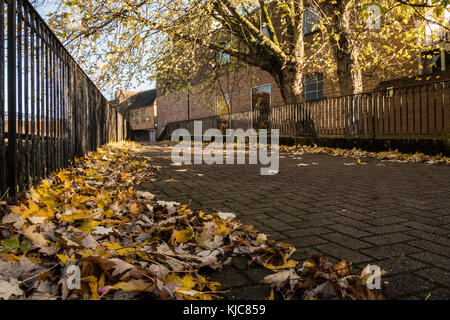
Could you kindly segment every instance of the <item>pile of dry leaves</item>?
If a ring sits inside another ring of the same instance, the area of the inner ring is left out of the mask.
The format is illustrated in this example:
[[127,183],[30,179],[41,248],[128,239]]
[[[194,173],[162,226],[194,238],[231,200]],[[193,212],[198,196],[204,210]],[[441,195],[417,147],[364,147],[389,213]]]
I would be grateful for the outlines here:
[[208,299],[220,297],[219,283],[210,281],[200,274],[201,268],[219,269],[231,262],[233,254],[249,257],[249,263],[255,262],[273,270],[274,274],[262,280],[278,289],[277,296],[287,299],[304,298],[319,298],[369,299],[378,298],[351,281],[363,281],[360,276],[349,276],[350,270],[339,272],[322,258],[298,269],[298,262],[289,258],[295,250],[290,244],[273,242],[252,226],[240,224],[232,213],[216,213],[194,212],[186,206],[172,202],[156,201],[153,194],[134,189],[140,182],[152,179],[157,172],[146,157],[139,154],[140,146],[129,141],[109,145],[75,161],[72,167],[51,175],[23,197],[17,206],[9,206],[2,202],[0,208],[0,217],[3,216],[0,226],[0,299]]
[[[355,300],[378,300],[383,298],[380,290],[369,289],[366,283],[371,280],[372,273],[369,264],[362,272],[360,276],[353,274],[351,262],[342,261],[334,265],[332,264],[319,254],[314,254],[310,259],[292,269],[279,271],[274,274],[265,277],[261,282],[268,284],[275,288],[282,298],[288,300],[296,299],[313,300],[321,299],[328,300],[344,299]],[[384,271],[380,271],[380,275],[384,274]]]
[[380,152],[374,152],[364,151],[360,149],[352,148],[354,149],[345,149],[325,147],[302,145],[286,146],[284,145],[280,147],[280,151],[291,152],[300,155],[304,153],[323,154],[328,154],[334,156],[341,156],[351,158],[373,158],[385,161],[407,163],[405,162],[414,163],[437,164],[450,164],[450,158],[442,155],[431,156],[423,154],[423,153],[407,154],[402,153],[397,150],[392,151],[392,150]]

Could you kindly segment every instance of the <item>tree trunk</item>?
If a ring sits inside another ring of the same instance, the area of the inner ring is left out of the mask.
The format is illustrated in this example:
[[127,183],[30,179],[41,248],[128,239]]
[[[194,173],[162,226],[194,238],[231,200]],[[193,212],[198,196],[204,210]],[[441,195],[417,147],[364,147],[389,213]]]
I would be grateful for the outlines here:
[[[358,59],[359,55],[358,48],[352,40],[351,27],[351,7],[353,4],[348,0],[339,0],[334,3],[326,1],[322,3],[321,8],[328,17],[333,17],[327,25],[327,30],[330,34],[329,41],[333,51],[335,60],[340,91],[340,95],[347,95],[356,94],[362,92],[362,74]],[[336,14],[337,11],[341,14]]]
[[299,103],[303,101],[303,78],[302,69],[299,64],[293,64],[287,66],[281,70],[279,72],[276,76],[277,81],[280,89],[284,104],[292,104]]
[[358,57],[358,53],[356,48],[351,49],[345,35],[341,33],[341,39],[338,41],[333,41],[332,46],[336,62],[338,82],[341,96],[356,94],[362,92],[362,73],[359,67]]

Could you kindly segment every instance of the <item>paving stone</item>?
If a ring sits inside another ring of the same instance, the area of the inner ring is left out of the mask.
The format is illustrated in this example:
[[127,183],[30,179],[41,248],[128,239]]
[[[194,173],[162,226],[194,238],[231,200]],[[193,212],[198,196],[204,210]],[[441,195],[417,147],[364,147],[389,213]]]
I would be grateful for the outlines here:
[[273,216],[272,217],[276,218],[276,219],[286,223],[299,222],[303,220],[300,218],[289,214],[281,213],[275,213],[271,215]]
[[248,263],[249,261],[250,260],[246,257],[237,256],[232,258],[232,262],[231,265],[236,268],[240,270],[245,270],[249,269]]
[[376,245],[383,245],[396,243],[400,242],[404,242],[409,240],[413,240],[414,238],[410,236],[400,233],[393,233],[391,234],[386,234],[362,238],[366,241],[372,243]]
[[[260,213],[256,213],[258,214],[251,214],[251,217],[248,217],[254,220],[262,220],[269,219],[272,217],[266,214]],[[248,214],[248,212],[245,213]],[[256,209],[251,209],[254,210]]]
[[287,241],[288,237],[283,233],[275,231],[268,231],[266,233],[269,238],[269,239],[277,241]]
[[448,288],[439,288],[435,289],[430,291],[431,292],[426,292],[426,291],[422,293],[417,295],[419,300],[426,300],[424,299],[431,300],[448,300],[449,290]]
[[360,229],[340,224],[331,224],[333,225],[328,225],[327,228],[332,230],[335,231],[341,232],[354,237],[359,238],[372,235],[370,232],[364,231]]
[[[306,247],[300,247],[295,251],[291,257],[296,260],[300,262],[302,262],[310,258],[311,258],[312,255],[319,252],[319,251],[314,248],[310,246]],[[332,257],[326,257],[328,258],[333,262],[338,262],[337,259],[336,259]]]
[[324,239],[318,236],[309,236],[307,237],[302,237],[290,239],[287,240],[288,243],[292,244],[295,248],[308,247],[320,244],[322,244],[328,242]]
[[368,218],[366,214],[363,214],[356,212],[344,209],[339,209],[335,211],[332,211],[341,216],[344,216],[348,218],[355,219],[361,221],[366,221]]
[[398,243],[396,244],[388,245],[384,246],[374,247],[361,250],[361,252],[376,259],[382,259],[399,256],[412,254],[413,253],[417,253],[422,251],[421,249],[414,247],[408,245],[403,243]]
[[295,227],[293,225],[282,222],[280,220],[271,218],[272,219],[267,219],[259,220],[259,222],[275,230],[282,231],[295,229]]
[[336,217],[336,213],[334,213],[329,211],[327,212],[323,212],[310,214],[302,216],[303,219],[307,220],[311,220],[312,221],[310,222],[317,223],[318,220],[323,221],[331,218]]
[[329,243],[327,244],[318,245],[314,246],[314,247],[323,252],[326,254],[331,255],[338,259],[342,259],[349,260],[356,264],[359,263],[364,262],[368,262],[372,260],[371,258],[356,251],[348,249],[344,247]]
[[318,235],[332,232],[332,231],[326,228],[318,227],[313,228],[297,229],[293,230],[285,231],[284,234],[291,238],[295,238],[303,236]]
[[375,262],[374,264],[378,265],[379,267],[388,272],[388,274],[395,274],[407,271],[411,271],[420,269],[425,267],[424,264],[416,260],[404,256],[402,257],[392,258]]
[[352,249],[359,250],[357,249],[367,248],[372,246],[372,244],[353,238],[339,233],[328,233],[330,234],[325,234],[321,235],[321,237],[328,240],[344,246]]
[[262,300],[268,298],[270,295],[270,286],[259,284],[261,285],[246,286],[234,288],[229,292],[225,293],[225,298],[231,300]]
[[427,252],[423,252],[421,253],[417,253],[410,256],[421,261],[426,262],[435,266],[443,268],[446,270],[450,271],[450,259],[439,255]]
[[434,283],[438,283],[445,286],[450,288],[450,272],[442,270],[443,269],[433,268],[428,268],[430,269],[426,269],[415,272],[415,274],[429,280]]
[[268,275],[273,274],[274,272],[268,269],[263,267],[258,267],[260,268],[254,268],[249,270],[245,270],[244,272],[247,276],[249,278],[253,281],[254,284],[258,284],[262,279]]
[[370,226],[366,223],[356,220],[346,217],[335,217],[337,218],[333,218],[333,221],[349,226],[361,229],[368,227]]
[[[392,217],[377,218],[367,219],[367,216],[366,218],[366,222],[371,224],[374,225],[382,226],[394,224],[398,224],[403,222],[407,222],[408,221],[407,219],[396,216],[390,216]],[[409,228],[404,228],[407,229]]]
[[206,278],[212,281],[216,281],[220,283],[222,289],[226,289],[231,288],[238,286],[244,285],[248,285],[252,283],[252,281],[243,276],[242,272],[230,266],[227,266],[219,272],[215,272],[211,270],[202,271]]
[[450,238],[446,236],[442,236],[423,231],[419,230],[411,230],[403,232],[404,233],[411,236],[422,239],[437,243],[441,245],[449,246],[450,248]]
[[317,220],[314,220],[297,222],[291,223],[294,227],[301,229],[306,228],[310,228],[314,227],[323,226],[333,225],[334,223],[332,220],[328,219],[321,219]]
[[396,224],[391,224],[393,225],[383,225],[371,226],[364,228],[364,230],[375,234],[380,234],[393,233],[412,230],[411,229],[405,226],[400,225]]
[[419,222],[414,221],[410,221],[410,222],[403,223],[404,226],[406,226],[416,229],[428,232],[442,235],[443,234],[447,234],[449,233],[448,230],[437,227],[430,226]]
[[391,275],[382,277],[382,281],[387,282],[385,292],[388,298],[393,299],[403,296],[421,294],[419,293],[429,292],[436,287],[431,282],[423,279],[411,273],[400,273],[402,274]]
[[436,243],[428,241],[420,240],[416,240],[414,241],[408,242],[409,245],[423,249],[426,251],[432,252],[441,255],[446,256],[450,256],[450,247],[440,245]]

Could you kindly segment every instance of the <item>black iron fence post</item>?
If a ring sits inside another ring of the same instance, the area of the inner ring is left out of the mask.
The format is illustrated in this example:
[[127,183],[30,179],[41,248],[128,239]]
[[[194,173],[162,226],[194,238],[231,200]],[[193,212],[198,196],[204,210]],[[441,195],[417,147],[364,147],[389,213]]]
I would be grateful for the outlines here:
[[[70,164],[73,159],[117,138],[118,126],[115,110],[79,66],[32,6],[27,0],[0,0],[0,88],[0,198],[6,193],[11,200],[17,199],[31,184],[37,184],[41,178]],[[121,119],[121,130],[126,127]]]
[[7,14],[8,12],[7,29],[7,41],[8,49],[7,47],[8,60],[7,64],[8,72],[7,70],[8,92],[8,179],[9,197],[15,197],[17,188],[17,166],[16,159],[17,151],[16,128],[16,59],[16,0],[10,0],[8,3]]

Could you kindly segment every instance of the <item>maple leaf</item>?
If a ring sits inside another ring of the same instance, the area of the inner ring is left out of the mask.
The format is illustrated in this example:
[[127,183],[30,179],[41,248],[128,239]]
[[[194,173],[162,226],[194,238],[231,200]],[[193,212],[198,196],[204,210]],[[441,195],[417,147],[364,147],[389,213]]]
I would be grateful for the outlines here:
[[299,262],[292,259],[287,261],[284,264],[280,265],[275,265],[268,263],[263,265],[267,268],[272,270],[285,269],[294,268],[298,263]]
[[113,270],[114,270],[112,274],[113,277],[121,274],[133,268],[133,265],[130,264],[126,262],[121,259],[115,258],[110,259],[114,264]]
[[23,292],[19,287],[19,283],[17,279],[10,278],[9,282],[2,280],[0,280],[0,299],[8,300],[9,299],[11,295],[16,295],[20,296],[24,293]]
[[221,219],[225,220],[232,219],[236,218],[236,215],[234,213],[220,212],[220,211],[216,213]]
[[49,243],[42,234],[41,234],[37,232],[33,232],[35,231],[37,227],[36,225],[31,225],[33,226],[26,227],[23,232],[23,235],[29,239],[32,243],[40,248],[42,248],[47,247],[48,243]]
[[140,279],[134,279],[127,282],[120,282],[113,286],[114,289],[119,290],[128,291],[126,292],[143,291],[151,292],[153,291],[155,287],[155,283],[150,282],[146,280]]
[[40,273],[42,269],[39,264],[31,262],[28,258],[22,256],[18,262],[5,262],[0,260],[0,275],[3,276],[3,279],[8,279],[12,278],[15,279],[24,280],[32,277]]
[[170,243],[176,244],[177,243],[184,243],[192,239],[194,236],[195,235],[193,230],[191,229],[193,228],[184,228],[186,229],[178,230],[174,230],[172,236],[170,240]]
[[111,227],[107,228],[100,226],[98,226],[93,229],[92,233],[96,235],[107,235],[113,233],[114,231]]

